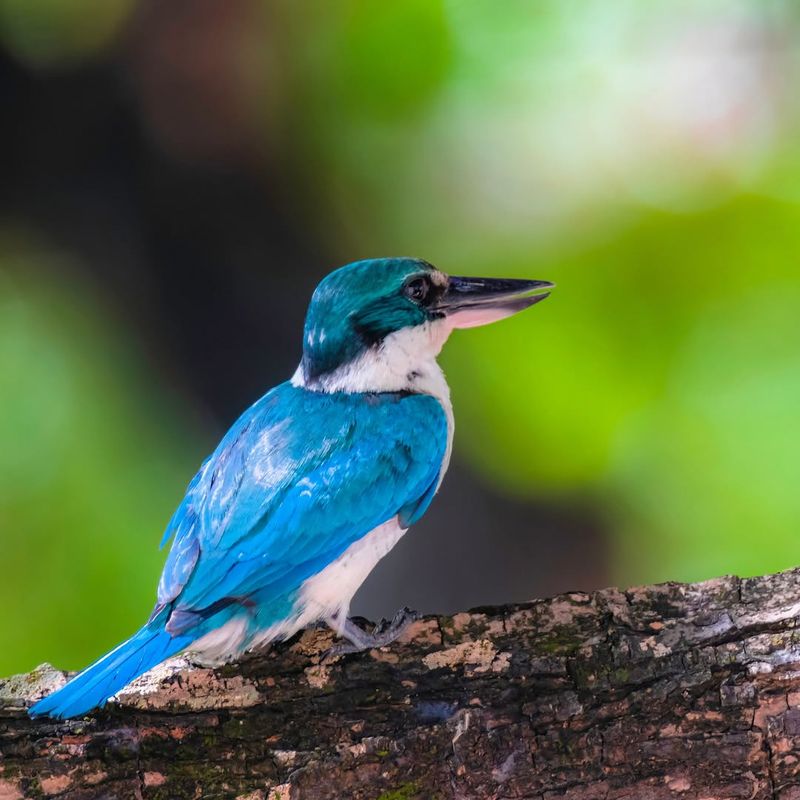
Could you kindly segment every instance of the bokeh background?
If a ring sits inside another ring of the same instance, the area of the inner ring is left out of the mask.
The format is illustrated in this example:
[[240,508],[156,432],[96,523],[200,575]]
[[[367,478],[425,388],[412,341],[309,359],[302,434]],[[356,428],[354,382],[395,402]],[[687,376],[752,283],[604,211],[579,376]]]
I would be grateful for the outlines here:
[[365,256],[418,255],[455,274],[545,278],[559,283],[552,299],[512,321],[455,335],[443,355],[458,420],[453,467],[430,514],[377,569],[357,597],[354,611],[378,617],[404,604],[440,612],[604,585],[766,572],[800,563],[800,5],[776,0],[625,1],[355,0],[0,0],[0,674],[28,669],[44,660],[77,669],[130,633],[149,613],[163,556],[156,543],[199,462],[244,407],[292,372],[299,358],[302,318],[312,287],[328,269]]

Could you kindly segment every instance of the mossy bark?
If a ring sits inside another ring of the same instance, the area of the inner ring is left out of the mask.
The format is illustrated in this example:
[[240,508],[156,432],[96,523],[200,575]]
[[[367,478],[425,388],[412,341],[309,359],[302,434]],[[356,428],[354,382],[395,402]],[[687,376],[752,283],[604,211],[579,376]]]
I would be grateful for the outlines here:
[[725,578],[694,585],[667,584],[623,591],[612,589],[420,620],[392,647],[321,663],[321,654],[333,643],[330,632],[313,629],[269,651],[216,671],[194,667],[181,659],[152,672],[103,710],[82,721],[28,720],[23,706],[64,680],[63,674],[48,668],[0,683],[0,800],[29,797],[88,798],[237,798],[241,800],[475,798],[599,799],[730,798],[800,800],[800,645],[796,623],[800,607],[800,571],[752,579]]

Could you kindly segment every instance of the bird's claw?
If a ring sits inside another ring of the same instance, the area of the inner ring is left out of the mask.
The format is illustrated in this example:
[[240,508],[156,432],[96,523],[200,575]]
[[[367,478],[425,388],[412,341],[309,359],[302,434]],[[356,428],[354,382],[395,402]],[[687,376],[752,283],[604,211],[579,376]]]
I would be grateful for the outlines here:
[[397,612],[391,620],[381,620],[370,633],[360,628],[351,619],[346,619],[342,626],[337,620],[329,621],[330,626],[347,641],[340,642],[334,645],[325,652],[321,660],[323,663],[339,656],[350,654],[387,646],[399,638],[409,625],[420,618],[420,613],[405,607]]

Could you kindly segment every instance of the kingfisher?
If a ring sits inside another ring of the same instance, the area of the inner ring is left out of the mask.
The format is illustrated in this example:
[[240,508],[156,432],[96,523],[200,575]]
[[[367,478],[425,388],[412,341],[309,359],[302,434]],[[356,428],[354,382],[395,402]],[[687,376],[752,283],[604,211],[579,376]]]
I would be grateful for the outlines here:
[[351,263],[328,274],[315,289],[305,318],[302,359],[292,378],[267,392],[239,417],[190,482],[184,497],[169,521],[161,545],[172,542],[158,586],[157,601],[148,621],[132,636],[29,709],[31,717],[75,718],[102,706],[126,685],[164,660],[184,651],[206,664],[221,664],[243,653],[289,637],[312,623],[326,621],[343,640],[341,647],[348,653],[387,644],[398,636],[407,621],[401,614],[385,629],[369,633],[347,618],[351,599],[372,570],[428,508],[448,468],[455,426],[448,385],[436,359],[453,329],[475,327],[506,318],[548,297],[552,282],[537,280],[453,277],[417,258],[378,258]]

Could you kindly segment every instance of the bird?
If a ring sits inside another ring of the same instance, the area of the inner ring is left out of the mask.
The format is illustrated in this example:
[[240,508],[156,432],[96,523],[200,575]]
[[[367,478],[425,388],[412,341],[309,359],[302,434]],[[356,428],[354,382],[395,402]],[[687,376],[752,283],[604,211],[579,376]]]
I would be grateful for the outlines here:
[[330,272],[314,290],[305,319],[301,362],[291,379],[268,391],[240,416],[196,473],[166,528],[161,545],[171,544],[157,588],[157,602],[147,622],[135,634],[28,709],[31,717],[75,718],[101,707],[130,682],[168,658],[184,651],[209,664],[220,664],[294,634],[313,623],[327,622],[350,652],[390,643],[408,622],[401,613],[386,630],[369,633],[347,618],[351,599],[375,566],[424,514],[440,486],[450,460],[454,423],[449,387],[436,359],[452,330],[483,325],[508,317],[545,299],[554,283],[540,280],[452,277],[419,258],[398,257],[360,260]]

